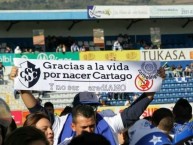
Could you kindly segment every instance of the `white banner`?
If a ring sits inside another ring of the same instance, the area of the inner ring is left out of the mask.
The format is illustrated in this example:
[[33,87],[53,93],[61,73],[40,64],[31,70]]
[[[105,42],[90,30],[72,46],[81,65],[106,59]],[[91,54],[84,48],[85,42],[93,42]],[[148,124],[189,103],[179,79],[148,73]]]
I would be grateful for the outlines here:
[[175,18],[175,17],[179,18],[184,17],[186,18],[193,17],[193,9],[192,5],[164,5],[162,6],[150,6],[150,18]]
[[87,9],[88,17],[91,18],[96,18],[101,19],[99,18],[105,19],[103,18],[109,19],[116,18],[120,19],[121,18],[131,18],[129,19],[136,18],[150,18],[149,13],[149,6],[88,6]]
[[145,62],[107,61],[74,61],[52,60],[36,60],[19,58],[15,58],[14,61],[15,64],[18,68],[18,77],[15,78],[14,84],[14,88],[18,90],[33,90],[52,91],[75,92],[89,91],[90,92],[154,92],[159,90],[161,86],[162,82],[162,78],[158,77],[157,71],[160,66],[160,62]]
[[148,50],[144,50],[140,51],[141,55],[141,61],[175,61],[188,60],[192,60],[193,58],[193,49],[187,48],[189,49],[160,49]]

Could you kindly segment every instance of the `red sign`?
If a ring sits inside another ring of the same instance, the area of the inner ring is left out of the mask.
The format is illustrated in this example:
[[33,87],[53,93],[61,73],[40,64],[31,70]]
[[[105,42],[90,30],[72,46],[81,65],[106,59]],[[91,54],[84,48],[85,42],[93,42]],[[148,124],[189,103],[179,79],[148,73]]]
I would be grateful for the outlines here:
[[151,88],[153,85],[153,80],[149,80],[144,78],[142,75],[138,75],[135,79],[135,85],[137,88],[138,89],[141,91],[148,91],[150,88],[151,90]]
[[12,116],[15,121],[17,125],[22,125],[23,124],[22,121],[22,111],[11,111]]

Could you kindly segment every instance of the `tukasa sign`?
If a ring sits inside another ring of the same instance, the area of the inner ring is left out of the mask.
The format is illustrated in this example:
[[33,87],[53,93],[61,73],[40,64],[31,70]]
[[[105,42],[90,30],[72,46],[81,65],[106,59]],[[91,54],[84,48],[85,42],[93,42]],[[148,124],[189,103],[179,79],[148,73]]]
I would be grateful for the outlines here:
[[176,61],[185,60],[189,60],[193,59],[192,54],[191,56],[193,49],[159,49],[157,50],[145,50],[141,51],[141,60],[144,61]]

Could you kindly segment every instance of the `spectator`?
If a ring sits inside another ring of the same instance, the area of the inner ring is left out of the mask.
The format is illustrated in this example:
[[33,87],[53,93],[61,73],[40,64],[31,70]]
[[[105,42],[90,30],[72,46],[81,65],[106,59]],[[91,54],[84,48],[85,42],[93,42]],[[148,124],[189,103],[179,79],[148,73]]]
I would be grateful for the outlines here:
[[64,44],[62,44],[62,51],[64,54],[67,50],[66,45]]
[[9,125],[6,131],[6,136],[7,136],[12,133],[16,128],[17,130],[17,126],[14,119],[12,118],[11,124]]
[[19,46],[17,46],[14,51],[15,54],[21,54],[22,52]]
[[6,46],[5,53],[12,53],[12,49],[8,46]]
[[73,138],[71,142],[70,141],[69,145],[110,145],[110,143],[106,138],[101,135],[93,133],[85,132],[82,133],[82,134],[78,136]]
[[[193,74],[193,63],[190,64],[191,74]],[[192,76],[193,76],[193,75]]]
[[122,45],[123,43],[122,47],[123,45],[123,49],[126,49],[124,50],[128,49],[129,45],[129,36],[126,34],[124,34],[123,38],[123,42]]
[[130,98],[127,98],[127,99],[124,104],[126,106],[130,106],[131,105],[131,101]]
[[86,48],[85,45],[83,45],[80,47],[80,51],[84,52],[85,50],[86,52]]
[[5,145],[4,142],[6,135],[6,127],[4,127],[4,126],[0,124],[0,145]]
[[34,53],[32,48],[30,48],[28,52],[30,53]]
[[61,113],[60,116],[64,116],[72,112],[72,107],[68,106],[66,106]]
[[174,119],[175,121],[172,133],[174,134],[174,138],[173,140],[174,144],[180,143],[186,145],[184,144],[189,145],[189,144],[191,145],[193,141],[193,133],[192,129],[193,123],[192,121],[190,121],[192,117],[192,107],[188,101],[188,100],[181,98],[176,103],[173,109]]
[[173,115],[171,111],[169,109],[165,108],[160,108],[153,113],[151,123],[149,120],[143,119],[142,119],[138,121],[133,125],[129,128],[128,132],[129,138],[129,145],[150,145],[150,143],[156,145],[172,145],[171,136],[170,138],[169,134],[173,126]]
[[54,134],[52,130],[51,122],[49,120],[48,116],[42,113],[33,113],[35,114],[31,113],[33,114],[29,114],[26,119],[26,121],[25,121],[23,126],[32,126],[42,131],[42,133],[43,131],[46,137],[49,142],[49,145],[53,145],[53,142]]
[[29,126],[25,127],[22,127],[18,128],[7,137],[5,141],[5,145],[49,145],[49,144],[44,134],[43,133],[43,132],[36,128]]
[[[112,145],[117,144],[118,141],[114,135],[115,134],[119,132],[120,132],[135,122],[143,112],[148,105],[152,100],[153,94],[149,93],[148,95],[144,94],[136,100],[136,102],[128,108],[127,108],[120,114],[118,114],[112,117],[104,117],[104,118],[100,115],[98,113],[97,118],[97,128],[99,127],[100,129],[95,129],[96,133],[101,134],[108,138],[111,142]],[[60,144],[65,138],[69,138],[72,136],[73,132],[69,127],[71,123],[71,117],[68,115],[61,118],[57,118],[59,117],[55,116],[55,121],[53,127],[53,129],[56,135],[58,135],[54,138],[56,139],[54,144],[58,144],[58,139]],[[73,106],[77,106],[79,104],[85,104],[95,105],[99,104],[99,102],[98,98],[97,98],[92,95],[88,95],[93,93],[88,93],[84,94],[80,93],[74,97]],[[41,108],[36,102],[35,98],[30,98],[33,96],[29,95],[29,92],[27,91],[21,91],[22,93],[21,97],[24,99],[24,102],[27,102],[26,105],[30,110],[30,112],[41,109]],[[135,111],[136,113],[134,114],[131,112]],[[116,122],[112,122],[112,120],[116,120]],[[113,131],[109,128],[113,128],[114,131]],[[25,101],[26,98],[29,101]],[[105,131],[102,131],[104,127]],[[66,128],[63,126],[67,126]],[[49,117],[52,118],[54,117]]]
[[134,94],[134,96],[132,98],[133,102],[136,101],[139,96],[138,94]]
[[39,97],[36,98],[38,104],[39,102],[40,106],[42,102],[42,99]]
[[53,103],[49,102],[46,102],[44,105],[44,107],[49,113],[54,114],[54,107]]
[[66,46],[64,44],[60,44],[58,47],[57,45],[56,52],[60,52],[65,53],[66,51]]
[[177,65],[179,66],[176,68],[176,77],[182,77],[183,75],[183,69],[181,65]]
[[173,73],[173,76],[176,77],[177,77],[177,70],[175,65],[173,65],[172,64],[171,69]]
[[29,53],[27,48],[24,48],[22,53],[24,54],[28,54]]
[[119,40],[116,40],[113,45],[113,49],[114,51],[118,50],[122,50],[122,48],[121,44]]
[[1,61],[0,63],[0,81],[1,79],[4,83],[4,77],[5,67],[2,63]]
[[167,63],[164,67],[166,74],[167,77],[170,78],[174,78],[174,74],[172,68],[173,67],[170,67]]
[[192,71],[189,65],[186,65],[184,72],[185,77],[189,77],[193,75],[192,74],[191,75]]
[[4,100],[0,98],[0,145],[6,145],[5,143],[5,139],[9,133],[10,133],[15,129],[14,122],[14,121],[11,116],[11,112],[9,107]]
[[118,137],[119,145],[128,145],[129,144],[128,139],[129,138],[128,135],[128,131],[123,131],[125,132],[118,133]]
[[75,52],[80,51],[80,50],[77,44],[76,43],[75,41],[71,46],[71,52]]
[[[82,135],[81,134],[85,131],[90,133],[94,133],[95,128],[96,124],[95,112],[94,108],[89,105],[78,105],[72,109],[72,120],[71,127],[74,132],[74,136]],[[67,138],[66,138],[59,144],[62,145],[66,145],[70,142],[73,137],[72,135],[71,137]],[[66,125],[64,126],[68,128]],[[66,131],[65,135],[67,133]],[[63,133],[62,136],[64,135]]]

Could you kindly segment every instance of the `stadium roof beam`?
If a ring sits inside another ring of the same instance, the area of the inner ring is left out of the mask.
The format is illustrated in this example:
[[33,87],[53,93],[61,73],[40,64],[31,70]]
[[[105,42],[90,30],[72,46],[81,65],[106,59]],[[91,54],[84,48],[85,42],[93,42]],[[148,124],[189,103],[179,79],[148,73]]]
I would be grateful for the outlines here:
[[74,26],[76,24],[82,21],[80,20],[74,20],[73,22],[72,20],[72,24],[69,26],[68,30],[70,31]]
[[193,21],[193,19],[188,18],[186,22],[182,25],[182,28],[185,28],[189,23]]
[[140,19],[136,20],[131,20],[131,22],[129,24],[126,29],[128,30],[132,25],[140,21],[143,21]]
[[18,21],[11,21],[9,25],[6,30],[8,32],[13,26],[14,25],[20,22]]

